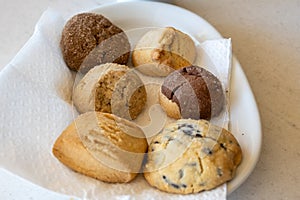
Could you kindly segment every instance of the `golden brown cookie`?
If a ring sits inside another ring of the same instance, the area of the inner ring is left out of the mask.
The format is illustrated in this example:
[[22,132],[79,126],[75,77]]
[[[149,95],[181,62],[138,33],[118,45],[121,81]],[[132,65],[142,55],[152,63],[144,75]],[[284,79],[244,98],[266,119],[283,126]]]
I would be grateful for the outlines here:
[[150,143],[148,150],[148,159],[145,165],[145,169],[144,176],[149,184],[163,191],[181,194],[197,193],[206,190],[212,189],[230,180],[235,176],[236,168],[240,164],[242,157],[242,151],[237,141],[231,133],[226,130],[213,125],[205,120],[201,120],[181,119],[174,123],[167,125],[162,132],[155,136]]
[[210,119],[213,117],[218,116],[225,106],[225,97],[222,85],[218,78],[211,73],[205,69],[197,66],[188,66],[173,72],[166,77],[162,85],[159,97],[160,103],[162,107],[166,112],[168,116],[177,119],[183,118],[202,119]]
[[126,66],[113,63],[107,63],[95,67],[88,72],[78,84],[75,88],[73,94],[73,102],[79,112],[82,113],[90,111],[98,111],[112,113],[116,115],[130,120],[135,119],[145,106],[147,100],[147,96],[144,84],[137,74]]
[[138,42],[132,54],[132,60],[133,64],[138,70],[147,75],[152,76],[166,76],[173,71],[180,68],[191,65],[195,59],[196,55],[196,50],[195,45],[192,39],[186,34],[172,27],[167,27],[165,28],[160,28],[147,32]]
[[106,182],[119,183],[128,182],[135,178],[140,169],[147,147],[147,142],[141,129],[131,122],[128,121],[107,113],[95,112],[89,112],[79,116],[74,122],[65,129],[56,141],[53,147],[53,153],[55,157],[65,165],[77,172]]
[[126,35],[122,29],[113,24],[106,18],[100,14],[92,13],[82,13],[74,16],[67,22],[63,30],[60,45],[64,59],[68,67],[73,70],[85,73],[94,66],[105,63],[112,62],[122,64],[127,64],[130,54],[130,44]]

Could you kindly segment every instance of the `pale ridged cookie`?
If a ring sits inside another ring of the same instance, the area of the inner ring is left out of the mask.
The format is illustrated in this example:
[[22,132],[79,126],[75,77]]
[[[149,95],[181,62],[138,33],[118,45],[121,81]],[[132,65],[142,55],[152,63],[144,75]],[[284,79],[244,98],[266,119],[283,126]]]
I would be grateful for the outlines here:
[[140,169],[148,145],[142,130],[131,122],[108,113],[94,112],[89,112],[79,116],[72,124],[67,127],[57,139],[53,147],[53,153],[55,157],[65,165],[77,172],[106,182],[119,183],[128,182],[135,178]]
[[76,86],[73,92],[73,102],[75,106],[80,113],[91,111],[97,111],[111,113],[130,120],[135,119],[144,107],[147,100],[147,96],[144,84],[134,71],[130,69],[126,66],[113,63],[107,63],[95,67],[88,72]]
[[165,28],[160,28],[147,32],[138,42],[133,51],[132,56],[132,60],[133,64],[138,70],[147,75],[152,76],[166,76],[174,70],[187,66],[192,64],[196,57],[196,50],[195,45],[192,39],[186,34],[172,27],[167,27]]
[[226,130],[213,125],[205,120],[201,120],[181,119],[174,123],[167,125],[162,132],[155,136],[149,145],[148,152],[148,159],[144,168],[144,176],[149,184],[163,191],[181,194],[197,193],[204,190],[209,190],[214,188],[225,182],[230,180],[235,176],[236,168],[240,164],[242,157],[242,151],[237,141],[231,133]]

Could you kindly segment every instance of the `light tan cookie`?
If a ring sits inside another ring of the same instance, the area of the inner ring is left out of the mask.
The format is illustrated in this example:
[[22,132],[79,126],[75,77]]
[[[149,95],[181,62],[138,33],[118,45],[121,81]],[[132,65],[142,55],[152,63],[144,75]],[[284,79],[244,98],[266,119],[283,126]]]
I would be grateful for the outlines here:
[[195,45],[192,39],[186,34],[172,27],[168,27],[164,28],[160,28],[147,32],[138,42],[132,54],[132,60],[133,64],[138,70],[147,75],[152,76],[166,76],[174,70],[179,69],[186,66],[191,65],[195,59],[196,55],[196,50]]
[[160,104],[170,118],[171,117],[177,119],[183,118],[188,119],[188,118],[195,119],[210,119],[219,115],[225,106],[225,97],[223,89],[222,84],[218,78],[204,68],[196,66],[188,66],[173,72],[166,77],[161,87],[159,98]]
[[113,63],[107,63],[102,65],[97,66],[89,71],[77,85],[74,90],[73,95],[73,102],[75,106],[80,113],[91,111],[98,111],[112,113],[116,115],[130,120],[135,119],[144,107],[147,100],[147,96],[144,84],[134,71],[130,69],[126,66]]
[[100,14],[92,13],[80,13],[69,19],[64,28],[62,34],[60,45],[64,59],[68,67],[73,70],[85,73],[93,67],[100,64],[111,62],[122,64],[127,64],[130,54],[130,44],[126,35],[122,29],[113,24],[106,18]]
[[230,180],[235,176],[236,168],[240,164],[242,157],[242,151],[237,141],[231,133],[224,129],[215,126],[204,120],[181,119],[174,123],[167,125],[164,130],[153,138],[149,146],[148,153],[148,159],[145,166],[144,176],[149,184],[163,191],[182,194],[197,193],[204,190],[210,190]]
[[141,167],[144,155],[147,149],[147,142],[141,129],[131,122],[128,121],[107,113],[93,112],[89,112],[79,116],[71,125],[66,128],[56,141],[53,147],[53,153],[55,157],[65,165],[77,172],[107,182],[117,183],[130,182],[137,174]]

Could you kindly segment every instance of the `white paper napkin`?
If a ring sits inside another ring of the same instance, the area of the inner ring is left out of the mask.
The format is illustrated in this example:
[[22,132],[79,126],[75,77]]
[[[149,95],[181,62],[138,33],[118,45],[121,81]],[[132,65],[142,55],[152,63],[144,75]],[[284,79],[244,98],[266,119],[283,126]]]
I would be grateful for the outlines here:
[[[51,190],[79,197],[83,199],[182,199],[226,199],[226,183],[214,190],[191,195],[177,195],[161,192],[149,186],[140,174],[133,182],[126,184],[108,184],[76,173],[61,164],[51,153],[53,143],[60,134],[78,114],[71,106],[71,93],[75,74],[68,69],[63,61],[59,45],[60,35],[65,21],[57,11],[47,10],[43,15],[36,26],[34,34],[12,61],[0,74],[0,122],[0,166],[36,184]],[[222,81],[227,90],[231,63],[231,42],[227,39],[220,39],[205,42],[198,47],[199,53],[203,58],[200,64],[208,64],[211,70],[216,70],[215,63],[223,70],[216,73]]]

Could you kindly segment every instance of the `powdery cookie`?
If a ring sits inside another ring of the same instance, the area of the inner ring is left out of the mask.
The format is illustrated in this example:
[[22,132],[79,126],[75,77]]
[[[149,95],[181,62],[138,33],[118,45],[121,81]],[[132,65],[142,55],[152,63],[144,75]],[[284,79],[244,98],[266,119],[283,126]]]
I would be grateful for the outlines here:
[[65,62],[70,69],[86,73],[90,69],[95,66],[101,64],[111,62],[122,64],[127,64],[130,54],[130,44],[126,35],[120,28],[113,24],[106,18],[100,14],[92,13],[82,13],[74,16],[67,22],[63,30],[60,45]]
[[225,97],[221,82],[211,73],[203,68],[196,66],[189,66],[175,71],[166,77],[162,85],[159,97],[159,100],[162,107],[166,112],[168,116],[177,119],[183,118],[202,119],[209,119],[213,117],[218,116],[222,110],[225,104]]
[[140,169],[148,145],[142,130],[133,123],[115,116],[111,114],[98,112],[88,112],[78,117],[72,124],[67,127],[57,139],[53,147],[53,154],[62,163],[75,171],[83,174],[106,182],[119,183],[128,182],[135,178]]
[[215,126],[204,120],[181,119],[174,123],[167,125],[162,132],[154,137],[151,142],[148,149],[148,159],[145,166],[144,176],[149,184],[163,191],[182,194],[197,193],[204,190],[210,190],[230,180],[235,176],[236,168],[240,164],[242,157],[242,151],[237,141],[231,133],[224,129]]
[[126,66],[113,63],[107,63],[95,67],[88,72],[78,84],[75,88],[73,94],[73,102],[75,106],[80,113],[91,111],[98,111],[112,113],[123,118],[130,119],[135,119],[145,106],[147,100],[147,96],[144,84],[137,74]]
[[196,50],[195,45],[192,39],[186,34],[172,27],[166,27],[153,30],[146,33],[138,42],[132,54],[132,60],[133,64],[138,70],[147,75],[154,76],[166,76],[173,71],[180,68],[191,65],[195,59],[196,55]]

